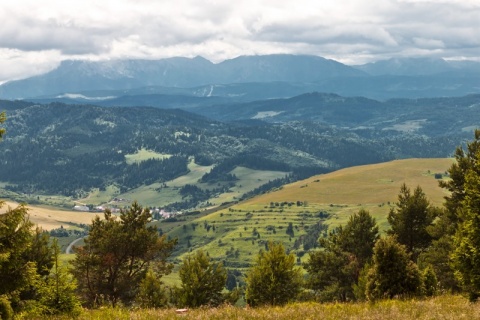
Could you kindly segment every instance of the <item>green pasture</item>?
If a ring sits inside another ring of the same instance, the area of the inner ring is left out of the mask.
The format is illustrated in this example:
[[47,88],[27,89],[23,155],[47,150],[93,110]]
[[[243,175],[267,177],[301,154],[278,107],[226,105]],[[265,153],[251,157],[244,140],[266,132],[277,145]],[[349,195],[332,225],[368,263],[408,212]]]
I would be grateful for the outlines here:
[[171,157],[173,155],[167,154],[157,153],[157,152],[143,148],[141,148],[134,153],[132,154],[126,154],[125,157],[127,164],[132,164],[151,159],[159,159],[161,160],[166,159]]

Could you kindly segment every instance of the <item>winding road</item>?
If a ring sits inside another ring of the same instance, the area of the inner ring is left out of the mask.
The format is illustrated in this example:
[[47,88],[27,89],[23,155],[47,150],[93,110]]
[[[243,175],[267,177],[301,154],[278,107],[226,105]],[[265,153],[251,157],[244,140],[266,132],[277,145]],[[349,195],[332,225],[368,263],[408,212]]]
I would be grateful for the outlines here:
[[80,237],[82,238],[78,238],[71,242],[66,249],[65,253],[67,254],[71,254],[73,253],[72,250],[73,246],[81,240],[85,238],[86,237]]

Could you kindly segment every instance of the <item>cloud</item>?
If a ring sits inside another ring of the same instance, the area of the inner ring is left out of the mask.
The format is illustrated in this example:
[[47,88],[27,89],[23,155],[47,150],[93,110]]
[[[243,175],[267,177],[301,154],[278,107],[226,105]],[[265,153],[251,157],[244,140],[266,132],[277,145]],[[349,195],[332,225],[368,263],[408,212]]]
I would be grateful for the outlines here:
[[[29,75],[30,68],[36,71],[57,65],[61,59],[93,59],[142,58],[153,59],[174,56],[192,56],[201,55],[215,62],[240,55],[278,53],[314,54],[350,63],[362,63],[375,60],[415,55],[450,58],[457,57],[479,59],[480,45],[480,3],[476,0],[345,0],[341,1],[329,0],[320,1],[296,0],[247,0],[236,2],[225,0],[178,0],[174,1],[124,0],[111,1],[81,0],[64,1],[46,0],[42,1],[24,0],[10,1],[6,0],[0,8],[1,21],[0,38],[1,65],[9,65],[8,61],[16,61],[19,72],[0,70],[0,79],[14,78]],[[22,58],[11,58],[12,51]]]

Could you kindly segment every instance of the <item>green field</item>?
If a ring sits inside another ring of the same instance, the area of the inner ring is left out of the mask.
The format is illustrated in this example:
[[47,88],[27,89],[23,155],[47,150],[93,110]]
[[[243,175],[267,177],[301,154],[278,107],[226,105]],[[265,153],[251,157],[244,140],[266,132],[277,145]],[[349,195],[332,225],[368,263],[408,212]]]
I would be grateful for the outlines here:
[[150,159],[160,159],[160,160],[168,158],[172,156],[173,155],[167,154],[163,154],[142,148],[135,153],[133,154],[126,154],[125,157],[127,164],[140,163],[138,162],[144,161]]

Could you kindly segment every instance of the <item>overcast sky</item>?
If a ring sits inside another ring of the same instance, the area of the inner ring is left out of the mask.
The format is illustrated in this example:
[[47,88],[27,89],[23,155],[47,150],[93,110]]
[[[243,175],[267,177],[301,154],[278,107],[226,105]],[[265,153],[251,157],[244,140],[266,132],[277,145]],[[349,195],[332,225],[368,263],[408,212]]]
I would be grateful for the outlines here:
[[480,60],[480,0],[246,0],[226,1],[174,0],[83,0],[79,1],[69,0],[0,0],[0,82],[21,78],[44,72],[56,67],[60,61],[68,59],[86,59],[90,60],[136,58],[153,59],[176,56],[193,57],[199,55],[216,62],[242,55],[284,53],[316,55],[337,60],[347,64],[358,64],[395,57],[411,57],[426,56],[453,59],[467,59]]

